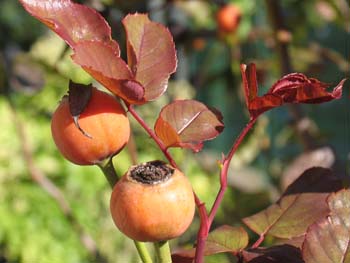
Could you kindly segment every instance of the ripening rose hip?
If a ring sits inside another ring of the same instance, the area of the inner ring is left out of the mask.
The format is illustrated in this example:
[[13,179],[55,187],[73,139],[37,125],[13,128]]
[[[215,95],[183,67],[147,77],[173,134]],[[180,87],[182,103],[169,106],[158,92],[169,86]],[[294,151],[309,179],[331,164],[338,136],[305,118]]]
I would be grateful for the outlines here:
[[150,242],[165,241],[179,236],[184,233],[192,222],[195,210],[195,203],[191,185],[187,178],[178,170],[160,161],[154,161],[135,166],[132,166],[126,174],[118,181],[113,190],[110,202],[110,208],[113,220],[120,231],[132,239],[137,241]]
[[234,32],[237,28],[239,24],[241,17],[241,11],[239,7],[237,5],[233,4],[227,4],[219,9],[216,15],[217,24],[220,31],[228,33],[230,32]]
[[119,102],[113,97],[106,93],[93,88],[91,97],[86,107],[80,115],[79,120],[79,126],[88,134],[92,136],[90,138],[84,135],[76,126],[70,113],[68,97],[64,97],[53,115],[51,125],[52,136],[59,150],[65,158],[74,163],[80,165],[89,165],[96,164],[105,159],[116,154],[121,151],[128,141],[130,134],[130,125],[125,111]]

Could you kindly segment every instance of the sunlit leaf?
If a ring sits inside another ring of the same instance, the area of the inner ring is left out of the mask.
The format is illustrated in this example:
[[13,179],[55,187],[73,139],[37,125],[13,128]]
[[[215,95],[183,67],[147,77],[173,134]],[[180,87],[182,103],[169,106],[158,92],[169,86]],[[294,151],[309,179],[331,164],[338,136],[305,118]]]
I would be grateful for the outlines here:
[[350,190],[343,190],[331,195],[328,199],[328,205],[330,209],[330,215],[318,221],[309,228],[304,242],[302,251],[303,257],[306,263],[327,263],[350,262]]
[[289,263],[304,263],[302,258],[300,249],[290,245],[278,245],[280,246],[275,246],[267,248],[262,248],[252,249],[248,251],[243,251],[243,257],[246,263],[252,263]]
[[126,16],[123,20],[123,24],[125,28],[127,37],[127,43],[128,63],[134,75],[136,81],[143,85],[145,89],[145,97],[147,101],[155,99],[164,93],[167,88],[169,76],[175,71],[177,63],[176,54],[174,43],[171,35],[167,28],[160,24],[150,21],[146,14],[135,14]]
[[249,238],[247,232],[241,227],[233,227],[226,225],[224,225],[210,232],[207,240],[205,246],[205,250],[204,255],[210,255],[219,253],[226,252],[236,253],[245,248],[248,244]]
[[79,43],[75,46],[74,51],[73,60],[82,67],[97,80],[113,93],[131,103],[139,103],[143,100],[144,94],[144,90],[142,86],[136,82],[132,80],[132,74],[127,65],[118,55],[118,50],[103,42],[99,41],[84,41]]
[[215,138],[217,136],[221,133],[224,127],[221,114],[216,110],[211,109],[199,102],[194,100],[177,100],[163,108],[155,124],[155,131],[158,137],[162,140],[166,147],[184,147],[189,148],[196,152],[200,151],[203,145],[203,141]]
[[118,44],[111,39],[111,29],[103,17],[95,10],[86,6],[74,3],[69,0],[53,0],[49,1],[45,0],[20,0],[25,9],[32,15],[42,22],[59,35],[73,48],[77,42],[85,40],[97,40],[105,42],[113,46],[119,51]]
[[339,99],[342,95],[342,89],[346,79],[343,79],[330,93],[326,90],[330,85],[313,78],[309,78],[300,73],[292,73],[283,77],[274,84],[265,95],[258,97],[257,94],[257,87],[256,68],[254,64],[245,65],[241,64],[241,70],[246,102],[251,117],[255,118],[264,112],[273,108],[280,106],[285,103],[323,103],[335,99]]
[[293,183],[288,187],[282,196],[277,202],[266,209],[252,216],[243,219],[244,223],[254,231],[260,235],[268,234],[280,238],[290,238],[300,236],[304,234],[309,226],[322,217],[326,216],[329,212],[326,200],[329,193],[337,191],[341,188],[341,181],[328,169],[319,167],[315,167],[307,170]]
[[[204,249],[204,255],[208,256],[220,253],[228,252],[233,253],[237,253],[244,249],[248,244],[249,238],[247,232],[241,227],[234,227],[226,225],[223,225],[210,232],[206,241]],[[192,262],[192,260],[195,256],[195,249],[179,249],[172,254],[173,262],[182,262],[180,263],[188,262]]]
[[334,88],[332,92],[327,92],[326,90],[330,85],[313,78],[309,78],[304,75],[300,73],[292,73],[285,76],[276,82],[271,88],[267,94],[273,94],[281,97],[284,103],[320,103],[329,101],[335,99],[339,99],[342,94],[342,89],[345,79],[344,79]]

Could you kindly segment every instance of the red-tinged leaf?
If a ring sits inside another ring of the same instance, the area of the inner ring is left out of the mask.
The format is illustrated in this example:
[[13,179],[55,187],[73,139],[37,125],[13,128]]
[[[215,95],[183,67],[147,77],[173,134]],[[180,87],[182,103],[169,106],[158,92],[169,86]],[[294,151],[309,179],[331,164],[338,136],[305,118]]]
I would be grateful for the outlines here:
[[262,97],[257,97],[251,101],[248,108],[251,116],[255,117],[259,115],[264,112],[276,107],[280,106],[283,104],[283,100],[279,97],[273,94],[267,94]]
[[319,167],[315,167],[307,170],[293,183],[288,187],[282,196],[277,202],[266,209],[252,216],[243,219],[244,223],[255,232],[260,235],[266,234],[281,238],[292,238],[305,234],[308,227],[320,218],[325,216],[330,212],[326,203],[327,196],[331,193],[341,189],[341,181],[328,169]]
[[99,41],[82,41],[77,44],[74,49],[74,54],[72,57],[74,61],[82,67],[99,82],[112,92],[130,103],[137,104],[143,103],[144,99],[144,88],[138,83],[132,80],[132,74],[127,65],[118,55],[118,50],[103,42]]
[[240,66],[244,89],[246,104],[247,107],[249,110],[251,101],[257,97],[258,87],[258,85],[256,75],[256,67],[254,63],[252,63],[247,65],[243,64]]
[[309,228],[303,245],[302,251],[303,257],[306,263],[331,263],[350,262],[350,190],[343,190],[331,195],[328,199],[328,205],[330,209],[330,215],[318,221]]
[[224,126],[222,122],[222,115],[216,110],[210,109],[204,104],[194,100],[177,100],[163,108],[155,124],[155,131],[157,135],[162,141],[166,147],[182,147],[189,148],[196,152],[200,151],[203,145],[203,141],[212,139],[219,135],[223,130]]
[[113,46],[118,50],[118,56],[119,54],[119,48],[117,43],[111,39],[111,29],[103,17],[95,10],[86,6],[74,3],[69,0],[20,0],[20,1],[26,10],[28,12],[42,22],[59,35],[73,48],[77,42],[88,40],[97,40],[105,42]]
[[133,73],[135,78],[145,89],[145,98],[147,101],[156,99],[166,91],[170,75],[175,71],[177,63],[175,47],[171,34],[163,25],[150,21],[146,14],[135,14],[126,16],[123,20],[123,24],[125,28],[127,37],[127,45],[128,63]]
[[342,95],[343,86],[346,79],[344,79],[334,88],[332,92],[328,92],[327,89],[330,85],[313,78],[308,78],[304,75],[300,73],[292,73],[285,76],[276,82],[265,95],[258,97],[257,94],[258,87],[257,86],[256,68],[254,64],[247,65],[243,64],[241,66],[241,71],[245,95],[246,104],[250,114],[251,118],[255,118],[264,112],[273,108],[280,106],[285,103],[308,103],[313,104],[326,102],[335,99],[339,99]]
[[267,248],[262,248],[252,249],[248,251],[243,251],[243,257],[246,263],[304,263],[302,258],[300,249],[290,245],[280,245],[276,246]]
[[285,76],[274,84],[269,91],[268,94],[273,94],[281,97],[284,103],[320,103],[329,101],[335,99],[341,98],[343,85],[346,79],[344,79],[334,88],[332,92],[327,92],[326,90],[330,85],[313,78],[308,78],[304,75],[300,73],[292,73]]

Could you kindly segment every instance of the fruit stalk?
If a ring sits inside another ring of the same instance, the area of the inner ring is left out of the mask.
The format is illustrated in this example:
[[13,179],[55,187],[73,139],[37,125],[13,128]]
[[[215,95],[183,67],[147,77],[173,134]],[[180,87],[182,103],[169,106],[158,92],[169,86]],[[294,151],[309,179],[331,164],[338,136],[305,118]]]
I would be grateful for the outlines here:
[[[116,172],[112,161],[112,157],[99,164],[100,169],[101,169],[110,185],[112,189],[118,180],[118,176]],[[134,240],[134,243],[140,257],[143,263],[151,263],[153,262],[146,246],[144,242],[141,242]]]
[[158,242],[154,242],[154,246],[156,255],[156,259],[157,259],[156,263],[170,263],[172,262],[170,249],[169,242],[167,241],[162,241]]

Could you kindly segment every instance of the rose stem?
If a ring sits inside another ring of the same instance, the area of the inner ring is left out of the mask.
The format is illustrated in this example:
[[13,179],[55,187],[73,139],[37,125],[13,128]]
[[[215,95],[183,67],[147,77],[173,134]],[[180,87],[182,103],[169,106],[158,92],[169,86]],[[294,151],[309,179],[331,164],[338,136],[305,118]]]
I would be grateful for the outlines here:
[[202,214],[203,219],[201,221],[205,220],[207,224],[201,224],[198,234],[197,239],[197,243],[195,257],[195,263],[200,263],[204,262],[204,253],[205,243],[212,223],[219,207],[223,199],[225,191],[227,187],[227,181],[228,169],[231,161],[235,153],[245,137],[252,128],[256,122],[257,118],[251,118],[247,125],[245,127],[235,141],[230,151],[227,156],[223,158],[222,162],[222,166],[220,174],[220,189],[215,200],[210,212],[209,215]]

